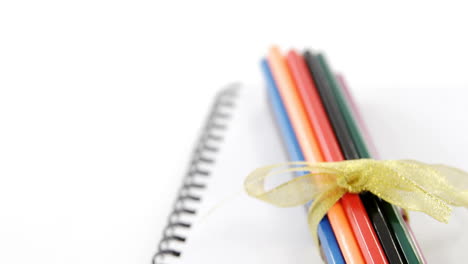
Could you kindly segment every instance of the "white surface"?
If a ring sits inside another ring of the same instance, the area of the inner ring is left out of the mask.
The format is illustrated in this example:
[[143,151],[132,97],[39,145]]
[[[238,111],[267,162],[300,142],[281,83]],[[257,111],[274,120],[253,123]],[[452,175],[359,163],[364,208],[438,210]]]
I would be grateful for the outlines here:
[[[467,131],[468,45],[466,8],[464,2],[394,1],[382,4],[372,1],[325,1],[318,3],[311,1],[236,1],[225,3],[218,1],[82,1],[74,2],[52,1],[1,1],[0,8],[0,233],[0,263],[149,263],[189,157],[189,153],[214,91],[226,83],[237,80],[262,86],[258,61],[269,45],[275,42],[283,47],[311,47],[325,50],[334,67],[345,74],[360,106],[382,158],[410,158],[448,163],[467,169],[468,144]],[[432,237],[431,250],[444,244]],[[416,230],[420,238],[425,230]],[[466,252],[456,252],[466,257]]]

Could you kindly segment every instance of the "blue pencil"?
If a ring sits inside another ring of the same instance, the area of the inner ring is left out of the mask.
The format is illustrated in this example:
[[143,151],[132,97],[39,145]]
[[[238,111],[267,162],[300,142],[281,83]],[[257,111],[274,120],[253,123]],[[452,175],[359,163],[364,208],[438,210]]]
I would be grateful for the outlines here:
[[[274,80],[270,69],[266,60],[265,59],[260,63],[267,83],[268,96],[278,125],[285,145],[288,153],[289,159],[292,161],[304,161],[304,158],[295,134],[280,96],[278,89]],[[332,264],[345,264],[345,262],[327,216],[325,216],[320,223],[318,227],[318,234],[322,249],[327,263]],[[307,205],[308,208],[310,206],[310,202]]]

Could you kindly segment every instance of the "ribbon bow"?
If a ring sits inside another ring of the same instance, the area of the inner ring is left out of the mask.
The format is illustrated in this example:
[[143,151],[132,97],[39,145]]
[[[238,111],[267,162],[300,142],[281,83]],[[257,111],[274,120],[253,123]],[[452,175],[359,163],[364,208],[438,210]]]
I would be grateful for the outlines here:
[[[423,212],[441,222],[447,223],[452,210],[450,205],[468,207],[468,173],[455,168],[443,165],[432,165],[410,160],[388,160],[380,161],[368,159],[317,163],[301,162],[292,162],[268,166],[256,169],[245,180],[244,187],[249,195],[264,201],[280,207],[290,207],[304,204],[313,200],[308,212],[308,224],[313,237],[317,240],[316,232],[318,224],[332,206],[347,192],[353,193],[370,192],[384,200],[403,209]],[[304,174],[297,177],[270,190],[265,190],[265,181],[268,177],[289,172],[300,172]]]

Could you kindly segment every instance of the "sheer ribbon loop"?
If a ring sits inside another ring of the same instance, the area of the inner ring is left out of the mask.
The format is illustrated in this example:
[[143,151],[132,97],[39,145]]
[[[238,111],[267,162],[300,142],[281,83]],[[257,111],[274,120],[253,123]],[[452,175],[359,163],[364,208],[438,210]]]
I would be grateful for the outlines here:
[[[264,201],[280,207],[289,207],[306,204],[309,200],[314,200],[308,212],[308,221],[310,230],[314,238],[317,239],[317,226],[328,210],[347,192],[358,193],[368,191],[388,202],[400,207],[404,210],[421,211],[439,221],[447,223],[452,210],[450,206],[459,206],[468,207],[468,173],[455,168],[443,165],[433,165],[411,160],[392,160],[380,161],[368,159],[321,163],[293,162],[268,166],[256,169],[245,180],[244,187],[249,195]],[[300,175],[270,190],[265,190],[265,180],[276,175],[293,172]]]

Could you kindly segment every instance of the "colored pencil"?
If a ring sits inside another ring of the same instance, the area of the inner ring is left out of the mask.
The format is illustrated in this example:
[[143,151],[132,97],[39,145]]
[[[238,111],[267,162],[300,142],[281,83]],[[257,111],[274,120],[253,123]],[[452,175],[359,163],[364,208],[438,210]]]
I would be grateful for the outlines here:
[[[266,60],[262,60],[261,66],[267,85],[267,91],[271,108],[275,117],[276,123],[282,136],[283,142],[287,151],[290,160],[297,161],[303,161],[304,159],[302,152],[298,143],[280,96],[278,89],[274,81]],[[325,216],[318,226],[318,233],[320,244],[325,260],[328,264],[345,264],[345,262],[327,216]]]
[[[371,151],[373,158],[378,158],[377,152],[374,144],[372,140],[368,129],[364,122],[359,108],[355,102],[349,88],[346,83],[343,76],[339,75],[335,75],[337,80],[341,91],[345,99],[349,104],[351,115],[356,118],[354,119],[357,123],[360,129],[360,133],[363,137],[368,147]],[[411,240],[413,246],[414,244],[414,249],[422,261],[424,263],[428,263],[427,262],[417,241],[411,228],[404,218],[403,220],[407,230],[408,231],[407,235]]]
[[364,138],[367,147],[372,157],[378,158],[378,154],[377,149],[370,135],[370,133],[365,124],[361,113],[349,89],[343,76],[339,74],[336,74],[336,79],[338,82],[340,88],[345,99],[349,104],[350,109],[352,113],[351,114],[356,121],[360,129],[360,132]]
[[[297,89],[293,81],[285,60],[277,47],[271,48],[267,57],[269,66],[272,72],[286,110],[306,161],[313,162],[324,161],[317,140],[300,99]],[[364,259],[351,227],[349,223],[342,205],[339,200],[328,212],[328,217],[346,263],[365,263]]]
[[[304,59],[294,51],[290,51],[287,56],[287,61],[293,77],[297,86],[309,120],[317,137],[320,148],[322,150],[324,161],[331,162],[344,160],[342,153],[322,104],[316,88],[308,70]],[[340,200],[356,237],[366,263],[388,263],[384,252],[363,204],[359,196],[355,194],[347,194]]]

